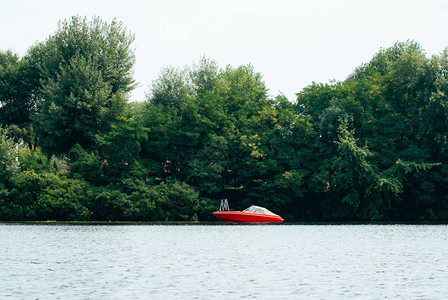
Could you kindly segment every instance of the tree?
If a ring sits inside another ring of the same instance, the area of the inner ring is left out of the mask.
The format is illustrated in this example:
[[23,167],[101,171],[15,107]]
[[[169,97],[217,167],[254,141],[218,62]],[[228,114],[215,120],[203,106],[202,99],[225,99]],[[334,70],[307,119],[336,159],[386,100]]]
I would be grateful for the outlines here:
[[132,118],[120,117],[118,121],[112,125],[112,130],[105,135],[100,137],[100,155],[103,159],[103,169],[105,175],[110,182],[116,182],[130,177],[134,177],[138,178],[142,177],[145,173],[139,161],[139,154],[141,150],[141,143],[148,138],[147,132],[148,130],[140,125],[134,120]]
[[[194,179],[189,171],[191,162],[191,168],[202,168],[203,172],[208,165],[203,166],[200,160],[192,161],[197,149],[194,145],[198,136],[195,134],[195,130],[204,130],[204,123],[196,121],[193,115],[200,105],[206,105],[200,109],[214,110],[220,109],[212,103],[215,98],[209,93],[214,87],[218,69],[216,63],[203,57],[199,62],[191,67],[178,68],[170,67],[163,68],[158,77],[153,83],[145,105],[146,111],[139,116],[144,126],[150,129],[147,141],[143,141],[142,146],[143,150],[141,156],[146,166],[155,177],[163,180],[167,177],[176,177],[182,165],[184,178]],[[210,179],[206,174],[202,172],[204,178]],[[202,151],[197,155],[207,155]]]
[[[319,133],[315,144],[318,163],[315,168],[316,186],[317,195],[323,203],[322,211],[328,218],[395,219],[415,219],[419,214],[428,216],[437,205],[428,200],[435,196],[432,176],[439,177],[434,175],[438,160],[431,156],[431,147],[427,140],[438,130],[428,132],[428,124],[444,125],[443,111],[438,104],[443,93],[437,93],[437,82],[443,82],[440,64],[426,58],[423,50],[418,43],[408,41],[380,51],[369,63],[363,65],[344,81],[327,85],[313,84],[298,95],[297,110],[300,114],[311,113],[314,127]],[[406,172],[398,172],[398,166],[406,166]],[[346,130],[340,129],[345,122]],[[429,106],[432,112],[426,115]]]
[[21,59],[15,54],[10,51],[0,52],[0,125],[6,126],[14,124],[23,127],[30,125],[30,116],[34,113],[39,84],[37,72],[31,68],[26,58]]
[[153,81],[150,93],[147,97],[147,99],[152,106],[156,106],[160,105],[167,109],[178,110],[191,94],[192,90],[187,68],[182,69],[171,67],[166,67],[161,70],[157,79]]
[[18,154],[15,149],[15,144],[13,140],[7,137],[6,130],[0,127],[0,189],[2,188],[1,186],[9,183],[14,175],[18,172],[18,163],[16,162],[16,158]]
[[433,63],[438,72],[438,76],[435,82],[438,90],[432,94],[424,111],[424,117],[425,121],[423,124],[423,132],[432,146],[432,155],[439,160],[444,160],[448,159],[448,139],[446,134],[448,130],[448,53],[448,47],[437,57],[435,57]]
[[436,91],[432,93],[426,106],[423,110],[422,125],[422,133],[425,141],[428,146],[432,161],[441,163],[441,165],[434,168],[427,172],[426,185],[426,191],[430,190],[430,193],[426,192],[424,196],[419,198],[423,198],[431,205],[426,205],[426,211],[430,210],[430,212],[434,219],[448,220],[448,140],[447,136],[448,128],[448,78],[447,74],[448,70],[448,47],[442,53],[433,57],[431,62],[432,67],[437,73],[437,77],[435,81]]
[[37,103],[38,110],[33,120],[40,144],[44,150],[51,154],[65,154],[77,143],[86,149],[93,149],[96,141],[96,135],[105,133],[110,129],[110,125],[123,113],[126,101],[125,97],[133,88],[132,70],[135,60],[134,51],[130,48],[134,37],[128,33],[121,23],[114,20],[109,24],[98,18],[94,18],[89,22],[86,18],[74,17],[69,21],[60,22],[56,33],[48,38],[46,42],[38,44],[29,51],[29,60],[32,65],[39,70],[42,84],[41,89],[41,94]]
[[215,86],[216,82],[219,72],[219,68],[216,62],[203,56],[197,64],[193,64],[193,66],[189,71],[189,75],[191,79],[192,87],[196,95],[197,96],[208,91],[211,91]]

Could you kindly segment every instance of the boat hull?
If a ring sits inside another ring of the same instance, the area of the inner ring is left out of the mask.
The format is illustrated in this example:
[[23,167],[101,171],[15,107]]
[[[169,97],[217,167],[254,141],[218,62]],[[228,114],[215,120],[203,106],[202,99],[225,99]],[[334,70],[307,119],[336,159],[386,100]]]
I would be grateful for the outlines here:
[[246,212],[242,211],[218,211],[213,213],[216,217],[222,221],[226,222],[247,223],[279,223],[285,221],[280,216],[255,213]]

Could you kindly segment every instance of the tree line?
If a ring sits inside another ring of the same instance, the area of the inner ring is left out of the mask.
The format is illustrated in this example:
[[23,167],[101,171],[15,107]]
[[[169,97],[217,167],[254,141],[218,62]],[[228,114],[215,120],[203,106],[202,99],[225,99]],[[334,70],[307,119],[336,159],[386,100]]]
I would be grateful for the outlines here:
[[399,42],[389,48],[379,50],[370,61],[358,67],[346,80],[322,84],[313,82],[290,101],[283,95],[271,96],[262,76],[250,65],[220,68],[213,60],[203,57],[196,63],[182,68],[164,67],[143,102],[128,102],[127,97],[136,84],[132,73],[136,58],[132,45],[134,39],[121,22],[75,16],[59,23],[57,31],[46,40],[31,46],[23,58],[8,50],[0,53],[0,220],[141,220],[146,221],[213,220],[211,212],[219,208],[219,199],[226,198],[236,210],[256,203],[281,215],[288,221],[448,221],[448,50],[428,58],[419,43],[413,41]]

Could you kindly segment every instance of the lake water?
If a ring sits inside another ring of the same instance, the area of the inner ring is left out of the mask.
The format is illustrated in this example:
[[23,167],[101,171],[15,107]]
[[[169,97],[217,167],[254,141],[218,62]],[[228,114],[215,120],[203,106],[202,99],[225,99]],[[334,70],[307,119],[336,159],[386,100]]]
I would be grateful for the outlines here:
[[0,224],[0,299],[213,299],[348,299],[448,299],[448,226],[444,225],[272,225],[113,225],[22,225]]

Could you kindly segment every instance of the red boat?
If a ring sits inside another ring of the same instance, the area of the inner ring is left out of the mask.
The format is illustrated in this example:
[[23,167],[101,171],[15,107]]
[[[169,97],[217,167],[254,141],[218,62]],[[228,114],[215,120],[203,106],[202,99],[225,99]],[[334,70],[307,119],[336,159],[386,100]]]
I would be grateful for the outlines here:
[[275,214],[263,207],[253,205],[248,208],[242,211],[221,210],[213,213],[217,218],[225,222],[250,223],[265,223],[278,222],[282,222],[285,220],[280,216]]

